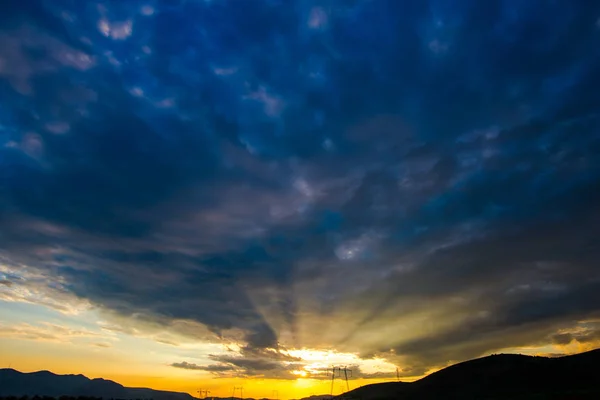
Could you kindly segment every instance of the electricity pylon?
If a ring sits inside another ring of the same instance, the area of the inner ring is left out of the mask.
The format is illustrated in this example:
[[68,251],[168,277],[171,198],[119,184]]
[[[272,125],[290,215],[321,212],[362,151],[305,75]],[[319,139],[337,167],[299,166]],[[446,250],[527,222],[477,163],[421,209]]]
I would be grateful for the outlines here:
[[352,375],[352,370],[347,368],[346,366],[342,367],[337,366],[332,366],[332,372],[331,391],[330,395],[333,396],[333,391],[336,374],[337,372],[337,377],[342,378],[342,377],[345,379],[346,383],[346,388],[348,392],[349,390],[349,385],[348,378],[353,376]]
[[333,393],[334,383],[336,375],[336,371],[338,371],[340,367],[332,366],[332,374],[331,389],[330,394],[333,398]]
[[243,386],[235,387],[234,385],[233,392],[233,398],[235,398],[235,394],[239,389],[240,393],[240,399],[243,399]]
[[348,378],[349,376],[352,377],[352,370],[347,368],[345,365],[343,369],[345,379],[346,381],[346,388],[349,393],[349,385]]

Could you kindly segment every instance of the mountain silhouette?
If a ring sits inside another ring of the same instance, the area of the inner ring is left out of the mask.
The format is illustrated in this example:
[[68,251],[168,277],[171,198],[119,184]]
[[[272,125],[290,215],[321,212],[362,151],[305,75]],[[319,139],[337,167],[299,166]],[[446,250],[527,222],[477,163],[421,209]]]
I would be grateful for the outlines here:
[[144,388],[131,388],[125,387],[113,381],[100,378],[90,379],[82,375],[58,375],[45,370],[31,373],[24,373],[11,369],[0,369],[0,397],[17,396],[48,396],[52,397],[69,396],[82,396],[122,399],[182,400],[196,400],[192,396],[186,393],[162,391]]
[[381,400],[476,399],[480,400],[515,399],[550,399],[554,400],[573,399],[600,399],[600,349],[579,354],[554,358],[509,354],[493,355],[456,364],[438,371],[412,383],[394,382],[366,385],[337,397],[366,400]]

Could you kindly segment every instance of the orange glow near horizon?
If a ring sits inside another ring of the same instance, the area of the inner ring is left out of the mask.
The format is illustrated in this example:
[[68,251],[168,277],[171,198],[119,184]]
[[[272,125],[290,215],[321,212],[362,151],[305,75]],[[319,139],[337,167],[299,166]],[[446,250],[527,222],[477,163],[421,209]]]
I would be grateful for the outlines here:
[[[311,372],[321,370],[335,363],[350,365],[357,360],[354,355],[349,354],[303,349],[293,349],[285,352],[291,356],[300,358],[306,362],[305,366],[291,372],[298,379],[232,378],[224,378],[214,377],[207,372],[181,369],[172,367],[159,352],[161,348],[171,349],[158,343],[150,344],[141,339],[133,341],[138,345],[126,349],[117,345],[110,348],[93,347],[70,343],[61,343],[0,337],[0,351],[2,355],[2,368],[11,367],[23,372],[46,370],[59,374],[82,374],[90,378],[100,378],[109,379],[129,387],[146,387],[159,390],[186,392],[197,398],[199,389],[210,391],[210,395],[216,397],[230,397],[234,386],[244,386],[244,397],[263,398],[273,397],[273,391],[277,391],[280,399],[297,399],[314,395],[330,394],[331,381],[327,379],[313,379],[309,377]],[[545,355],[557,352],[568,354],[588,350],[588,346],[582,347],[576,343],[565,346],[550,345],[535,347],[506,348],[503,352],[537,355]],[[364,372],[389,371],[390,365],[381,360],[362,360],[361,368]],[[395,381],[395,377],[385,379],[353,379],[349,381],[351,390],[367,384]],[[334,394],[340,394],[346,390],[345,383],[340,379],[335,379]],[[408,383],[421,377],[401,378]],[[428,371],[433,372],[439,368]]]
[[[41,370],[48,370],[57,374],[82,374],[91,379],[96,378],[102,378],[112,380],[128,387],[146,387],[159,390],[186,392],[193,396],[198,398],[198,390],[209,390],[212,397],[231,397],[233,386],[244,386],[244,397],[263,398],[272,398],[275,390],[279,393],[280,399],[297,399],[314,395],[329,394],[331,389],[331,380],[307,379],[303,377],[307,375],[305,371],[296,371],[299,378],[294,380],[250,378],[213,378],[209,376],[200,376],[192,371],[186,376],[163,376],[159,373],[154,373],[147,371],[143,374],[138,370],[128,372],[121,368],[114,370],[110,367],[118,367],[118,363],[111,365],[82,362],[76,363],[71,360],[64,360],[42,357],[25,357],[11,364],[11,367],[22,372],[33,372]],[[356,379],[349,382],[351,390],[364,385],[388,381],[393,379]],[[339,394],[345,391],[345,383],[337,379],[334,388],[334,394]],[[2,345],[3,354],[5,349]]]
[[[82,374],[90,378],[102,378],[112,380],[128,387],[145,387],[160,390],[186,392],[197,398],[198,390],[208,390],[213,397],[230,397],[234,386],[244,386],[244,397],[265,398],[273,397],[273,391],[277,391],[280,399],[297,399],[314,395],[330,394],[331,382],[328,371],[332,365],[359,366],[362,374],[388,377],[375,379],[358,378],[349,380],[350,390],[367,384],[395,381],[396,366],[382,358],[361,359],[357,354],[307,348],[280,350],[281,354],[301,361],[290,370],[292,379],[256,377],[240,378],[215,376],[201,368],[215,363],[215,357],[239,354],[242,349],[234,344],[205,343],[176,336],[165,336],[165,331],[140,330],[130,334],[110,329],[101,315],[92,310],[74,315],[65,315],[38,305],[0,302],[0,319],[0,368],[10,367],[23,372],[47,370],[57,374]],[[598,346],[598,342],[582,344],[572,341],[569,345],[544,344],[537,346],[507,348],[488,352],[493,353],[508,352],[534,355],[569,354],[585,351]],[[345,381],[336,377],[333,394],[340,394],[346,391]],[[192,368],[176,368],[172,364],[187,362]],[[414,381],[422,376],[401,377],[404,382]],[[429,374],[447,365],[431,367]],[[448,360],[449,364],[465,360]]]
[[[90,378],[102,378],[112,380],[128,387],[146,387],[159,390],[186,392],[197,398],[199,390],[208,390],[213,397],[231,397],[233,387],[244,386],[244,397],[263,398],[273,398],[273,392],[277,391],[280,399],[297,399],[314,395],[330,394],[331,381],[327,379],[313,379],[307,377],[313,368],[317,369],[329,364],[333,356],[338,360],[352,361],[350,355],[312,350],[290,350],[289,355],[300,356],[309,363],[303,368],[291,372],[298,379],[232,378],[222,378],[214,377],[206,372],[177,369],[165,363],[149,363],[145,360],[128,357],[126,352],[98,349],[88,349],[73,345],[65,346],[61,344],[4,338],[0,338],[0,350],[2,354],[2,368],[11,367],[23,372],[32,372],[42,370],[48,370],[57,374],[82,374]],[[527,347],[507,349],[503,352],[537,355],[546,355],[554,351],[563,351],[568,354],[587,350],[588,345],[581,349],[575,345],[553,346]],[[395,381],[395,377],[385,379],[353,379],[348,382],[351,390],[368,384]],[[335,394],[341,394],[346,390],[344,381],[338,378],[333,388]],[[420,377],[401,378],[407,382],[416,380]],[[431,374],[440,368],[436,368],[429,371]],[[367,361],[364,369],[370,368]]]
[[[42,370],[48,370],[57,374],[82,374],[90,378],[102,378],[112,380],[128,387],[146,387],[159,390],[186,392],[197,398],[199,389],[208,390],[213,397],[230,397],[234,386],[244,386],[244,397],[265,398],[273,397],[273,391],[278,391],[280,399],[296,399],[312,395],[329,394],[331,390],[331,381],[327,379],[308,379],[310,369],[326,365],[331,361],[335,353],[303,350],[289,351],[294,355],[302,354],[307,357],[308,364],[305,369],[301,368],[292,372],[298,379],[232,378],[219,378],[202,371],[185,370],[171,367],[168,363],[151,362],[150,358],[132,357],[138,350],[129,347],[129,353],[116,346],[112,348],[92,348],[71,344],[13,339],[0,336],[0,349],[4,368],[9,366],[22,372],[32,372]],[[349,382],[351,390],[367,384],[389,381],[393,379],[354,379]],[[339,394],[345,391],[345,383],[338,378],[334,387],[334,394]],[[337,355],[338,360],[350,359],[349,355]],[[320,355],[326,355],[320,360],[315,359]]]

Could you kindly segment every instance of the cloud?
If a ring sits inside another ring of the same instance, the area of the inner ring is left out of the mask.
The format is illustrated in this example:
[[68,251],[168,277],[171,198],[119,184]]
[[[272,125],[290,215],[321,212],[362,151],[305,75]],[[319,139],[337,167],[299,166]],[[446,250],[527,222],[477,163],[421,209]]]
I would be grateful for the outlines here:
[[184,369],[209,372],[216,377],[257,377],[271,379],[296,379],[299,377],[292,372],[300,369],[307,364],[302,358],[292,356],[287,353],[273,349],[258,349],[251,347],[244,347],[238,350],[231,350],[226,353],[215,354],[209,355],[209,359],[215,363],[204,365],[193,364],[185,361],[171,364],[172,367]]
[[551,339],[553,343],[564,346],[576,342],[581,345],[586,345],[590,343],[591,347],[596,346],[600,341],[600,323],[597,321],[586,321],[578,324],[570,329],[565,329],[558,333],[552,335]]
[[190,370],[210,372],[214,377],[232,378],[230,377],[244,378],[257,377],[267,379],[297,379],[298,377],[286,369],[278,369],[276,365],[269,365],[257,363],[247,360],[240,362],[244,365],[226,364],[218,364],[198,365],[185,362],[177,363],[173,363],[172,366],[178,368]]
[[181,362],[179,363],[175,363],[171,364],[172,367],[184,369],[193,370],[205,370],[209,367],[205,366],[201,366],[196,364],[185,362]]
[[[385,372],[381,372],[365,373],[361,371],[359,366],[350,366],[347,370],[345,375],[343,371],[336,371],[336,379],[345,380],[347,375],[349,381],[364,379],[371,380],[396,380],[398,376],[395,371]],[[331,381],[333,373],[331,369],[325,369],[318,371],[311,371],[302,375],[295,374],[294,379],[303,378],[327,381]],[[400,377],[413,377],[422,375],[423,373],[412,375],[400,375]]]
[[109,348],[113,346],[109,343],[101,342],[96,342],[98,343],[93,343],[92,345],[97,347],[104,348]]
[[[179,361],[172,366],[224,375],[293,379],[310,362],[283,356],[292,348],[359,354],[356,376],[384,378],[388,372],[364,372],[364,363],[376,356],[397,364],[404,375],[414,376],[445,364],[509,347],[596,342],[595,331],[575,332],[582,322],[598,317],[600,275],[596,269],[600,190],[598,94],[600,81],[595,26],[600,5],[569,3],[548,5],[543,13],[524,3],[459,1],[449,10],[432,1],[403,5],[374,2],[331,2],[326,10],[296,1],[293,7],[248,3],[232,9],[225,3],[188,2],[175,11],[137,1],[93,7],[49,1],[34,7],[14,6],[13,15],[0,21],[0,98],[6,106],[0,113],[0,299],[9,303],[28,302],[72,314],[93,308],[103,317],[103,329],[180,345],[192,342],[222,343],[241,350],[213,356],[207,366]],[[24,327],[5,331],[5,335],[54,338],[57,329]]]
[[89,302],[83,299],[79,299],[73,294],[63,289],[59,278],[46,275],[44,271],[26,268],[19,264],[0,264],[0,276],[5,276],[10,279],[2,280],[2,285],[5,289],[0,292],[0,300],[8,302],[20,302],[43,305],[65,314],[74,315],[79,313],[89,308]]
[[[92,56],[75,48],[53,36],[45,35],[43,31],[29,24],[23,24],[19,29],[5,29],[0,36],[1,51],[0,58],[2,62],[0,70],[0,77],[8,80],[16,91],[22,94],[29,95],[33,94],[32,79],[39,74],[58,72],[62,69],[86,71],[94,67],[95,62]],[[46,57],[35,57],[36,52],[42,53]]]
[[104,336],[96,332],[85,329],[77,329],[65,326],[49,323],[42,323],[38,325],[34,325],[26,323],[23,323],[12,326],[4,324],[0,325],[0,337],[16,339],[41,341],[45,341],[69,343],[81,338],[87,339],[90,338],[103,338]]

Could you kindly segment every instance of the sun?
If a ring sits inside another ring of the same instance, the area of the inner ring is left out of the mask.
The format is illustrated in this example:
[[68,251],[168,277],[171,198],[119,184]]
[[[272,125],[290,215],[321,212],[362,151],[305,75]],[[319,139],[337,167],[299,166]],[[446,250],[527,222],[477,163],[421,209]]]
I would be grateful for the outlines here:
[[291,372],[294,374],[300,377],[306,377],[308,375],[307,371],[303,370],[296,370]]

